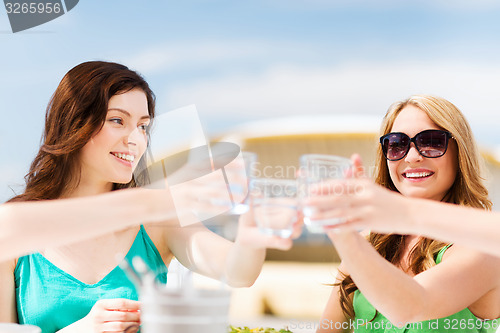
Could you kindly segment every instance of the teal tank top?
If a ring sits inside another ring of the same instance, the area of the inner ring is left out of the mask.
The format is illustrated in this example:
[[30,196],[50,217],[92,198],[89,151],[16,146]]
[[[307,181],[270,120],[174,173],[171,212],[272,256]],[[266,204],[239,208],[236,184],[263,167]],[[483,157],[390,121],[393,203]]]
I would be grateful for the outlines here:
[[[403,327],[397,327],[392,325],[390,321],[374,308],[359,290],[355,290],[353,302],[355,317],[353,324],[355,333],[446,333],[455,333],[459,332],[476,333],[494,333],[500,324],[499,319],[489,320],[483,320],[478,318],[467,308],[464,309],[452,315],[443,318],[407,324]],[[440,263],[445,252],[451,245],[448,245],[441,249],[436,257],[436,264]]]
[[[95,303],[101,299],[124,298],[138,301],[138,293],[134,285],[118,265],[101,280],[94,284],[85,284],[56,266],[39,253],[34,253],[19,258],[14,272],[15,278],[17,311],[19,323],[35,325],[41,328],[43,333],[53,333],[79,320],[87,315]],[[167,275],[167,268],[162,259],[160,254],[142,225],[130,249],[124,259],[130,262],[134,256],[141,256],[145,263],[157,272],[161,272],[157,278],[161,283],[166,283]]]

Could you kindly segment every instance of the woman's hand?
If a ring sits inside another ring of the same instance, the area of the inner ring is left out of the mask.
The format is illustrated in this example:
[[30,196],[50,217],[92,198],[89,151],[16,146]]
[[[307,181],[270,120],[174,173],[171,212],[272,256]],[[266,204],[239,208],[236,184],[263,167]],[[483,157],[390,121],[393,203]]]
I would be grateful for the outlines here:
[[137,332],[140,324],[140,302],[126,299],[104,299],[96,302],[87,316],[58,332],[67,333],[74,332],[82,333],[125,332]]
[[398,223],[413,223],[408,218],[408,214],[410,207],[410,202],[400,195],[384,188],[367,179],[351,179],[343,181],[334,181],[321,185],[321,192],[316,193],[319,194],[307,200],[307,205],[315,208],[315,212],[311,219],[343,218],[346,222],[332,226],[332,228],[343,228],[362,229],[366,228],[382,232],[393,232]]
[[413,221],[408,218],[411,207],[411,202],[399,194],[379,186],[365,176],[363,165],[358,155],[353,155],[353,177],[343,180],[334,180],[323,183],[317,187],[315,195],[308,199],[306,205],[316,208],[310,219],[320,219],[341,218],[346,221],[340,224],[332,225],[332,229],[349,229],[358,230],[367,229],[387,233],[396,232],[398,226],[405,222],[406,230]]

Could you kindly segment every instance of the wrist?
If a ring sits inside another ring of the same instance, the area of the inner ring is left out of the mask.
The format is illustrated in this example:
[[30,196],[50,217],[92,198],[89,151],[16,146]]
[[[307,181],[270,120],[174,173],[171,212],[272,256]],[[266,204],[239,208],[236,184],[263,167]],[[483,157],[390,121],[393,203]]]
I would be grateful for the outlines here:
[[139,189],[136,195],[137,200],[139,203],[138,209],[142,212],[143,216],[147,216],[148,222],[161,222],[169,219],[176,216],[176,211],[172,199],[168,190],[156,189]]
[[403,233],[415,233],[420,234],[424,226],[423,226],[425,222],[426,218],[426,209],[425,204],[429,202],[423,199],[419,199],[413,200],[407,198],[403,198],[404,202],[402,203],[405,204],[407,208],[407,215],[406,213],[408,224],[407,222],[408,230],[403,230]]
[[[239,251],[264,251],[265,253],[266,247],[258,242],[257,243],[253,237],[248,237],[248,230],[241,230],[247,228],[243,228],[239,227],[235,239],[233,243],[233,247]],[[262,235],[262,237],[267,237],[264,235]]]
[[350,230],[345,232],[331,231],[328,234],[338,254],[342,261],[346,260],[348,262],[350,258],[357,257],[361,253],[360,251],[361,245],[360,241],[365,242],[365,238],[355,231]]
[[360,236],[359,232],[354,230],[345,228],[345,229],[339,228],[341,229],[333,229],[330,231],[328,233],[329,238],[333,241],[336,246],[338,244],[351,242],[353,241]]

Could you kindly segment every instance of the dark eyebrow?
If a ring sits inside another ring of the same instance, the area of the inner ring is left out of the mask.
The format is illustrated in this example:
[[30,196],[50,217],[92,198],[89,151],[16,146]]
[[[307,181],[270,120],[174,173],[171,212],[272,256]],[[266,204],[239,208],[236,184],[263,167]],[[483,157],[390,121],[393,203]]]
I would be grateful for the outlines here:
[[[131,115],[128,111],[118,108],[111,108],[109,109],[108,110],[108,111],[112,111],[112,110],[121,112],[122,113],[128,116],[129,117],[131,117]],[[148,121],[151,117],[149,115],[145,115],[139,118],[142,119],[148,119]]]

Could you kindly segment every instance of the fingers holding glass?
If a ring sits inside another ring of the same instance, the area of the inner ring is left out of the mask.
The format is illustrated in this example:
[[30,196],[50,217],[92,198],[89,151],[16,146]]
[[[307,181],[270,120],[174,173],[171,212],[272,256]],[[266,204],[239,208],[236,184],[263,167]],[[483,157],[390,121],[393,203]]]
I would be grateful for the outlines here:
[[344,186],[333,186],[328,181],[346,179],[352,177],[352,163],[349,159],[337,156],[329,155],[307,154],[300,157],[299,189],[299,194],[302,212],[304,217],[304,223],[310,233],[324,233],[330,226],[345,222],[345,217],[341,216],[330,216],[319,213],[318,208],[310,199],[320,195],[337,196],[343,194]]
[[249,182],[255,175],[257,159],[257,154],[250,152],[243,151],[240,158],[236,159],[225,167],[225,174],[231,195],[231,207],[228,213],[230,214],[239,215],[243,214],[249,210]]

